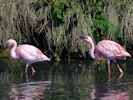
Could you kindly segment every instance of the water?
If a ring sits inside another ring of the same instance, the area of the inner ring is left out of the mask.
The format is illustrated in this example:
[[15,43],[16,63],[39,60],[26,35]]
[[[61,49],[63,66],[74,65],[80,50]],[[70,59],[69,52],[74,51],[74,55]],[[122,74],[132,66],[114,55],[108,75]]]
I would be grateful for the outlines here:
[[24,70],[24,64],[20,62],[11,60],[11,59],[0,58],[0,100],[133,100],[133,73],[132,60],[123,61],[119,61],[120,65],[123,69],[124,71],[124,75],[118,81],[118,78],[120,74],[118,68],[113,64],[112,63],[111,72],[111,80],[112,81],[108,82],[107,73],[107,66],[106,62],[101,62],[95,63],[97,62],[89,60],[87,61],[76,61],[68,62],[56,63],[50,62],[44,63],[46,62],[41,62],[34,64],[33,65],[37,71],[35,75],[33,77],[31,73],[31,68],[29,68],[28,72],[28,76],[25,75]]

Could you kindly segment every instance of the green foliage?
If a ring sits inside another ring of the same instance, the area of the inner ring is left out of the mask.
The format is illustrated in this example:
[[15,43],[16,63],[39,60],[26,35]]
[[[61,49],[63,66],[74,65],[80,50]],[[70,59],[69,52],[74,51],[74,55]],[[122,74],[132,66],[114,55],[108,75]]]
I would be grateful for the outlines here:
[[53,6],[53,10],[57,18],[63,21],[64,19],[63,15],[63,11],[64,5],[63,6],[62,2],[58,2],[56,1],[54,2],[52,8]]
[[108,32],[112,33],[114,36],[114,37],[118,37],[116,36],[121,35],[121,33],[117,27],[108,21],[108,20],[106,16],[97,16],[99,17],[95,17],[97,18],[93,20],[93,24],[95,28],[97,28],[107,33]]
[[53,59],[56,61],[60,61],[61,60],[58,54],[55,52],[54,56],[53,54]]
[[29,43],[28,39],[26,37],[22,37],[21,39],[22,43],[27,44],[25,43]]

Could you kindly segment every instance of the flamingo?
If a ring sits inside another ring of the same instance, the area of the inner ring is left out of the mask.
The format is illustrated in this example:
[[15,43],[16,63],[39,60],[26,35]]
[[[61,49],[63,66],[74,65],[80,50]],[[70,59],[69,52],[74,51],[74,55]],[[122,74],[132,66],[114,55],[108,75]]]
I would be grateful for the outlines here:
[[[91,45],[90,52],[89,51],[90,56],[94,59],[99,59],[97,58],[102,57],[106,59],[107,60],[108,68],[108,78],[110,82],[110,77],[111,73],[110,68],[110,61],[113,60],[124,58],[128,57],[132,57],[131,56],[122,46],[115,42],[110,40],[103,40],[98,42],[96,46],[95,46],[93,41],[91,37],[89,36],[84,35],[80,35],[80,39],[81,39],[86,42],[86,43]],[[122,69],[121,69],[119,64],[116,64],[122,76],[124,73]]]
[[[17,47],[17,42],[13,39],[9,39],[6,44],[7,49],[10,49],[10,54],[12,59],[18,60],[22,61],[26,63],[25,73],[27,74],[27,72],[29,65],[31,65],[33,63],[41,61],[50,61],[50,58],[49,58],[45,55],[37,48],[34,46],[26,44],[20,45]],[[36,72],[34,68],[32,66],[32,74],[34,74]]]

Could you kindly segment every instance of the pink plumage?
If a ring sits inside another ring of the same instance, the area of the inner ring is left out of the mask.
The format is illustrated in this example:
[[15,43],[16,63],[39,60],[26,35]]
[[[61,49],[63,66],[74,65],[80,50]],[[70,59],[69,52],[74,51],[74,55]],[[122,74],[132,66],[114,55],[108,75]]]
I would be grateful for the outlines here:
[[98,57],[102,56],[107,59],[112,59],[124,57],[131,57],[131,56],[122,46],[115,42],[110,40],[103,40],[99,42],[98,43],[95,48],[95,51],[97,55],[97,57],[100,56]]
[[[91,37],[89,36],[82,35],[81,34],[80,39],[84,40],[87,44],[91,45],[90,54],[90,56],[94,59],[98,59],[99,57],[103,57],[107,60],[108,66],[108,77],[110,81],[110,73],[111,75],[110,70],[110,60],[113,60],[119,58],[117,59],[125,57],[131,57],[131,56],[122,46],[115,42],[110,40],[103,40],[97,43],[97,45],[95,46]],[[117,66],[122,75],[123,75],[124,72],[123,71],[117,63]]]
[[[39,49],[31,45],[26,44],[20,45],[17,47],[17,42],[15,40],[11,39],[9,39],[6,44],[7,48],[11,49],[10,54],[12,58],[16,60],[20,60],[26,63],[26,68],[25,70],[26,74],[29,66],[29,65],[35,62],[44,61],[50,61],[50,58],[49,58],[42,53]],[[32,66],[32,73],[36,72],[35,71],[35,70]]]
[[16,48],[16,58],[14,59],[18,59],[22,58],[20,59],[30,64],[31,63],[38,62],[39,61],[48,60],[49,62],[49,58],[46,57],[40,50],[35,47],[34,46],[25,44],[26,45],[21,45]]

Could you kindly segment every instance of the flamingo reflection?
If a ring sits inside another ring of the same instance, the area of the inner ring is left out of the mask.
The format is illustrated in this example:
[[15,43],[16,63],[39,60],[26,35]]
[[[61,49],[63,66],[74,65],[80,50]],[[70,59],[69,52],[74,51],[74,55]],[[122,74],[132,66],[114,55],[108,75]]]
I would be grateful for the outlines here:
[[50,85],[50,81],[40,81],[38,82],[28,82],[21,84],[16,85],[12,85],[9,93],[9,99],[12,100],[41,100],[41,97],[46,89],[48,89],[48,85]]
[[[117,86],[118,85],[114,86],[104,86],[106,87],[98,85],[96,86],[92,89],[91,95],[90,93],[91,99],[92,100],[98,100],[96,99],[101,100],[129,100],[128,91],[127,93],[128,89],[127,91],[127,85],[123,85]],[[107,87],[109,88],[104,88]]]

